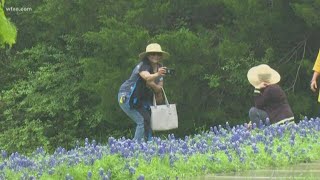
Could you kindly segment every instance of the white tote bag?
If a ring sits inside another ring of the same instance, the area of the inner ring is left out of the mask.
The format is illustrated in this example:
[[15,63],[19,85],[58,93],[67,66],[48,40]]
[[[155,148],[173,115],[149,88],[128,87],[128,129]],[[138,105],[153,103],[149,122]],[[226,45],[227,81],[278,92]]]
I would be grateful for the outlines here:
[[176,104],[169,104],[164,89],[162,88],[163,93],[165,100],[165,104],[163,105],[157,105],[156,103],[155,94],[153,97],[153,106],[149,107],[151,108],[151,126],[152,130],[157,131],[162,131],[169,130],[173,129],[178,128],[178,118],[176,108]]

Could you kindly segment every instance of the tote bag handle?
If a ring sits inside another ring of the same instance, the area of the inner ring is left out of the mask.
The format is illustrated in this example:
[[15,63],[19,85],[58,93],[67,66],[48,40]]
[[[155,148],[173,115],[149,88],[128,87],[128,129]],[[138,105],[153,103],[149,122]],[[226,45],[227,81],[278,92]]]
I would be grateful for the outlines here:
[[[161,87],[163,94],[165,98],[165,102],[167,106],[170,106],[166,95],[163,87]],[[153,94],[153,106],[157,107],[155,106],[157,106],[156,101],[155,94]]]

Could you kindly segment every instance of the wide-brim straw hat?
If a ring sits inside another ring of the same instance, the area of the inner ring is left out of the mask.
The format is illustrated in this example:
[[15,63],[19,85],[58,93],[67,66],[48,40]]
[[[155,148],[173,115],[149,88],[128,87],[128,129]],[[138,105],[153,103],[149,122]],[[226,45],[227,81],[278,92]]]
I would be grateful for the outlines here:
[[275,84],[279,82],[281,78],[280,74],[276,71],[267,65],[266,64],[263,64],[253,67],[248,71],[247,76],[249,83],[256,88],[258,88],[258,84],[259,85],[263,82],[265,82],[269,84]]
[[156,52],[162,53],[162,58],[165,59],[169,57],[169,53],[166,52],[162,50],[161,46],[159,44],[155,43],[153,43],[149,44],[146,48],[146,51],[139,54],[139,58],[142,59],[146,56],[147,53]]

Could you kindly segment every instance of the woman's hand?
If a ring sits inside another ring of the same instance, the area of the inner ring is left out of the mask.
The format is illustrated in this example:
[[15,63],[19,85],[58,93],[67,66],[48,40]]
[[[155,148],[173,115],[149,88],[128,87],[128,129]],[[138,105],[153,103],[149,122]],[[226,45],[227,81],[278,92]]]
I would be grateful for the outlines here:
[[316,92],[317,90],[317,80],[320,75],[320,73],[316,71],[314,71],[312,79],[310,85],[310,87],[313,92]]
[[153,81],[147,81],[146,83],[147,87],[148,87],[152,89],[154,93],[162,93],[162,86],[157,84]]
[[154,89],[155,94],[156,93],[158,93],[162,94],[162,86],[157,85]]
[[310,86],[311,90],[314,92],[316,92],[317,88],[317,84],[316,80],[312,80]]
[[157,77],[162,76],[164,76],[166,74],[166,70],[165,67],[160,67],[162,68],[159,68],[157,72],[153,74],[149,74],[151,73],[147,71],[142,71],[138,74],[146,81],[150,81],[148,82],[154,81]]
[[256,87],[258,89],[262,89],[267,87],[269,84],[270,83],[262,82]]
[[164,103],[164,101],[163,92],[161,91],[157,93],[155,93],[156,104],[157,103],[159,105]]
[[157,74],[160,76],[164,76],[166,73],[166,67],[160,67],[158,70]]

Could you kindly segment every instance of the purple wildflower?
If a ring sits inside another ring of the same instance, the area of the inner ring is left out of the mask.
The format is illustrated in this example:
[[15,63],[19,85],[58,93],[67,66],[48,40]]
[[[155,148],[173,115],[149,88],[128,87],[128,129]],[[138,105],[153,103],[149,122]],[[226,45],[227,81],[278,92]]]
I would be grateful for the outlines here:
[[145,178],[143,174],[141,175],[136,179],[139,180],[144,180]]
[[101,178],[104,174],[104,170],[101,166],[99,169],[99,174]]
[[87,179],[91,179],[92,177],[92,172],[90,171],[88,171],[87,175]]
[[277,148],[277,152],[281,152],[282,148],[283,147],[279,146]]
[[130,166],[129,168],[129,172],[131,175],[135,174],[135,170],[136,172],[135,168]]
[[1,150],[1,154],[3,159],[7,158],[7,152],[5,150]]
[[103,176],[102,180],[110,180],[109,176],[108,175],[104,175],[106,176]]
[[74,179],[68,172],[66,176],[65,175],[65,180],[73,180]]

